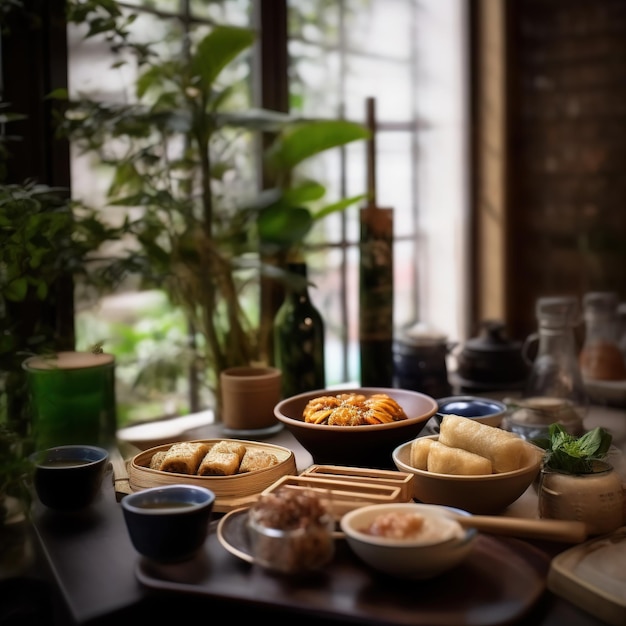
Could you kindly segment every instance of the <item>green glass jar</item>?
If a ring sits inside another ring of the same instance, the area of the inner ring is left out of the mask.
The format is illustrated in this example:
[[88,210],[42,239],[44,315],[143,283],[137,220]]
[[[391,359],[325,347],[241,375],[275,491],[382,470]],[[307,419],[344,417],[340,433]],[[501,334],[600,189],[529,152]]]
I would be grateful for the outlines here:
[[285,300],[277,312],[274,321],[274,358],[276,367],[282,371],[282,394],[284,398],[325,387],[324,324],[322,316],[312,302],[309,294],[307,278],[307,267],[305,263],[289,263],[288,270],[293,274],[295,280],[288,285]]

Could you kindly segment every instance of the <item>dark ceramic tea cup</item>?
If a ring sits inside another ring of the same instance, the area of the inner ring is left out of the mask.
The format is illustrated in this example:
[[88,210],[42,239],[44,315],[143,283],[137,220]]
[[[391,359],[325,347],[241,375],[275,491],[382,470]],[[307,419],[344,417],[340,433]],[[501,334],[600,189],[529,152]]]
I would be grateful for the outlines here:
[[202,547],[206,539],[215,497],[214,492],[204,487],[185,484],[172,484],[166,486],[149,488],[126,495],[121,502],[124,517],[132,544],[138,553],[149,559],[163,563],[184,561],[196,555]]
[[105,473],[109,465],[109,454],[106,449],[90,445],[75,444],[53,447],[31,454],[29,458],[34,463],[33,482],[36,493],[40,501],[49,508],[61,511],[75,511],[86,508],[93,503],[100,490]]

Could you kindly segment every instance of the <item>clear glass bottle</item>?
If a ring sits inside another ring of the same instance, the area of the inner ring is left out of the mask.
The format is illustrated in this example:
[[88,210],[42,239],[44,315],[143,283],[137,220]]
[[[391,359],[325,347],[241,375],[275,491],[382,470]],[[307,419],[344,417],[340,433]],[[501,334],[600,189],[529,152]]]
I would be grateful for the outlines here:
[[584,378],[590,380],[621,380],[626,379],[626,362],[618,344],[618,297],[616,292],[587,292],[583,298],[583,309],[585,324],[585,339],[579,357],[581,372]]
[[322,317],[310,298],[307,279],[307,265],[303,262],[288,264],[288,270],[299,279],[288,285],[286,296],[274,319],[274,355],[275,365],[282,371],[282,393],[285,398],[308,391],[325,388],[325,375],[324,324]]
[[582,429],[582,420],[588,408],[588,397],[583,381],[578,360],[578,351],[574,329],[581,322],[580,307],[577,298],[567,296],[541,297],[536,302],[536,315],[538,322],[538,332],[529,336],[522,348],[526,359],[531,344],[537,343],[537,354],[530,363],[531,367],[517,410],[512,413],[508,421],[511,429],[527,438],[545,436],[550,423],[558,422],[572,434],[579,434]]

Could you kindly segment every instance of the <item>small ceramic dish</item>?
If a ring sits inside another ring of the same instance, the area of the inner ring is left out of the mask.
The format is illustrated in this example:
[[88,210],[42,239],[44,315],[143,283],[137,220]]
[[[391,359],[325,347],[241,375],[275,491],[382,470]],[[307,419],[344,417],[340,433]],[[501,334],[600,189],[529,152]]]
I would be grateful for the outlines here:
[[[346,514],[341,518],[340,525],[349,546],[364,563],[379,571],[399,578],[420,579],[434,578],[460,564],[470,553],[477,535],[476,529],[462,527],[455,519],[460,516],[471,516],[468,512],[450,507],[411,503],[395,503],[361,507]],[[414,531],[409,528],[415,519],[422,520],[418,530]]]
[[491,426],[500,426],[507,411],[507,405],[503,402],[490,398],[471,395],[457,395],[443,398],[437,399],[438,409],[435,418],[439,424],[444,414],[452,414],[466,417]]

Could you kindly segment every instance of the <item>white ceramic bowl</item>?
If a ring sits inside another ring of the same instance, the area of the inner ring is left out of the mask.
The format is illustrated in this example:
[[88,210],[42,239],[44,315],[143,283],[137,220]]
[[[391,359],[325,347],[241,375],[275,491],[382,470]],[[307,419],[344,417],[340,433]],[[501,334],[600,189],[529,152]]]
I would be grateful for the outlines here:
[[[340,526],[348,544],[355,554],[366,564],[379,571],[399,578],[418,579],[433,578],[455,567],[469,556],[478,532],[474,529],[464,529],[454,521],[455,516],[471,516],[468,512],[463,510],[435,505],[411,503],[390,503],[366,506],[355,509],[347,513],[341,518]],[[415,513],[433,520],[437,526],[454,525],[458,536],[438,543],[424,543],[423,539],[415,538],[400,539],[377,536],[363,532],[379,515],[389,513]]]
[[[529,443],[526,463],[519,469],[513,471],[481,475],[457,475],[436,473],[418,469],[410,465],[411,440],[395,448],[392,456],[397,469],[414,474],[413,485],[415,499],[421,502],[456,507],[474,514],[497,514],[518,499],[532,483],[539,474],[543,451]],[[433,435],[428,437],[437,440],[439,436]]]

